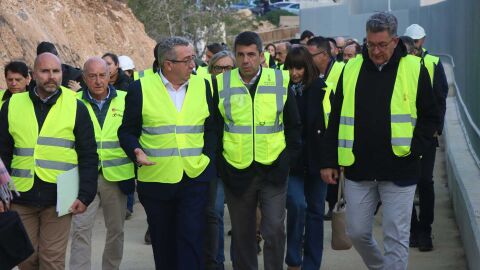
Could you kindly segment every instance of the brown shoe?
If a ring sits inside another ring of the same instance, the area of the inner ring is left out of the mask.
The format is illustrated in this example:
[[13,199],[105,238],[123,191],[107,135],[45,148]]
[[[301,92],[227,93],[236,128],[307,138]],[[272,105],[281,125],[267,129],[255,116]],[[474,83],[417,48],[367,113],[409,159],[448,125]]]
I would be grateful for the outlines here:
[[287,270],[301,270],[301,267],[299,266],[289,266],[288,265]]

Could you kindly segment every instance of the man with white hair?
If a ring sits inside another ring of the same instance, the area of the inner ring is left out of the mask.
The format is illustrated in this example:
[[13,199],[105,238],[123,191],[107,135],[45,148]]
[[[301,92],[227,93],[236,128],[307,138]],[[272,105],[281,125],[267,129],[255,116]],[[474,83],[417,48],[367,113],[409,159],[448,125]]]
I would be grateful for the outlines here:
[[405,30],[405,36],[409,36],[414,40],[417,54],[417,56],[421,57],[424,64],[428,71],[439,109],[440,122],[437,128],[434,141],[429,145],[421,159],[421,177],[418,183],[419,203],[419,212],[418,219],[415,207],[413,207],[410,240],[410,247],[418,247],[420,251],[431,251],[433,247],[431,234],[432,228],[431,226],[434,220],[434,205],[435,200],[433,174],[436,152],[436,148],[439,146],[438,141],[438,136],[442,134],[445,113],[446,111],[446,98],[448,94],[448,85],[442,63],[439,58],[430,54],[423,46],[426,39],[426,32],[419,24],[412,24]]
[[70,266],[71,270],[91,269],[92,232],[97,212],[100,206],[102,207],[105,221],[106,233],[106,240],[102,260],[102,269],[119,269],[123,254],[124,232],[124,226],[127,198],[126,194],[134,192],[134,164],[120,147],[117,135],[117,131],[122,122],[126,92],[116,90],[109,82],[109,70],[106,62],[101,57],[92,57],[85,62],[83,70],[83,79],[87,86],[84,90],[77,93],[77,98],[83,102],[89,111],[90,118],[93,124],[97,143],[97,151],[99,155],[98,187],[94,200],[83,214],[77,215],[73,218]]

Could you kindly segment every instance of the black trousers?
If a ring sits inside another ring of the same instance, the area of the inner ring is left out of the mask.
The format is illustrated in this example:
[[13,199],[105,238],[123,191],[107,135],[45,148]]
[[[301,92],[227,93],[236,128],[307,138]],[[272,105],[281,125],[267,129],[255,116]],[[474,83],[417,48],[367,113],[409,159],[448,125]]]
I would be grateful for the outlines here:
[[437,139],[424,153],[421,160],[421,177],[417,185],[419,196],[419,215],[417,215],[416,207],[413,207],[412,214],[411,229],[411,233],[420,233],[431,234],[431,226],[434,220],[434,209],[435,199],[433,175],[436,153],[436,149],[438,145]]
[[156,270],[172,269],[179,270],[204,270],[204,235],[205,231],[206,215],[205,211],[208,194],[208,189],[209,183],[205,181],[198,181],[184,177],[180,183],[171,184],[138,182],[137,190],[140,201],[144,207],[146,212],[151,238]]

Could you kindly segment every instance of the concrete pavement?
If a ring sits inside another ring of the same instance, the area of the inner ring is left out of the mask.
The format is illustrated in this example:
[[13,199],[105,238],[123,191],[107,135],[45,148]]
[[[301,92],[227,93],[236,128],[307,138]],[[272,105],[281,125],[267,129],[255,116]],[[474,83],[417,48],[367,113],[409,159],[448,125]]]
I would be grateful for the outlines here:
[[[451,202],[449,198],[445,167],[444,151],[442,146],[437,152],[436,168],[434,173],[436,197],[435,220],[433,227],[434,250],[430,252],[420,252],[416,249],[410,249],[409,269],[461,270],[466,269],[465,255],[454,216]],[[154,269],[154,263],[151,246],[144,244],[143,239],[145,231],[147,227],[145,213],[140,203],[136,203],[134,207],[134,216],[125,222],[125,239],[124,256],[121,267],[122,270],[145,270]],[[362,270],[366,268],[357,252],[353,249],[346,251],[334,251],[330,248],[331,230],[328,220],[325,224],[324,256],[321,269]],[[102,211],[97,216],[93,234],[92,269],[101,269],[101,259],[106,231],[104,225]],[[226,233],[231,228],[227,207],[226,212],[225,226],[225,241],[226,269],[232,269],[229,257],[230,238]],[[381,246],[381,211],[376,217],[374,229],[375,236]],[[67,270],[70,253],[68,249],[67,254]],[[260,266],[262,261],[262,253],[259,257]],[[258,269],[264,269],[261,265]]]

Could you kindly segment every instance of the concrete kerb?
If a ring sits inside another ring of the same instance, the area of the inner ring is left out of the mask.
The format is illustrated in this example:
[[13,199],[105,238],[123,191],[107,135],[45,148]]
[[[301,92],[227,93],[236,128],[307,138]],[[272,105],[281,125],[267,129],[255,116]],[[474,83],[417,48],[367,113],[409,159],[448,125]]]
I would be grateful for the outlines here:
[[448,184],[455,215],[463,243],[469,269],[480,269],[480,171],[469,148],[468,143],[464,129],[462,125],[456,96],[447,98],[447,109],[444,134],[446,145]]

